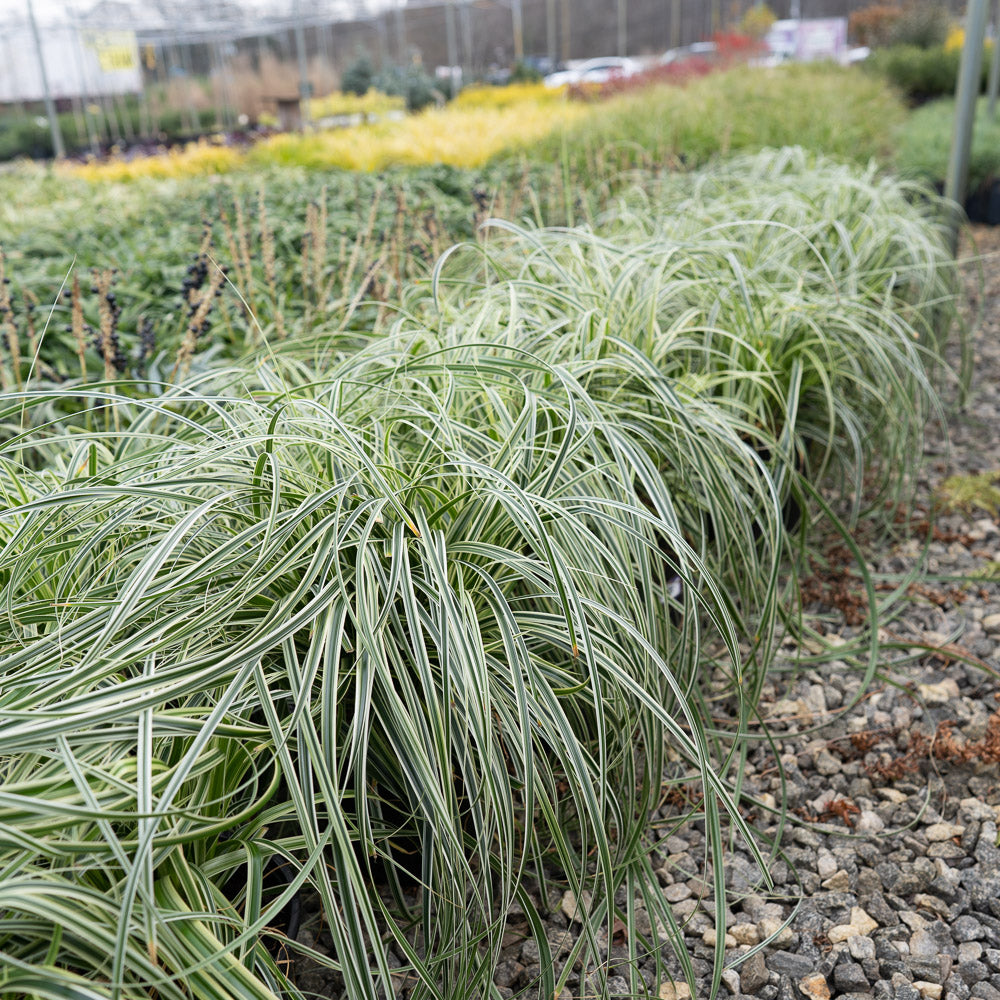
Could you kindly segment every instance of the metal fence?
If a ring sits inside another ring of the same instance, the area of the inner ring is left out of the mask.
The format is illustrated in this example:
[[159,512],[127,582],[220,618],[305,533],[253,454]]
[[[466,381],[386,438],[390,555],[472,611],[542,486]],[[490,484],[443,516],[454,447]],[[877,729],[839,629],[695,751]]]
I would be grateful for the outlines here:
[[[216,108],[219,126],[234,126],[241,113],[252,116],[261,102],[292,99],[301,93],[303,80],[317,94],[334,90],[341,72],[364,51],[378,68],[418,63],[432,73],[437,66],[461,67],[463,80],[487,77],[523,58],[551,63],[600,55],[654,55],[710,37],[714,32],[734,28],[756,0],[343,0],[277,0],[282,6],[259,6],[268,0],[220,0],[209,8],[198,0],[164,0],[148,3],[102,0],[84,13],[67,6],[40,25],[42,60],[54,67],[49,86],[61,111],[72,109],[79,119],[97,107],[111,121],[121,118],[122,86],[104,86],[109,79],[132,80],[148,124],[156,124],[145,96],[151,90],[174,107],[196,131],[206,102]],[[40,76],[27,66],[29,19],[23,16],[0,23],[0,51],[18,51],[18,59],[0,59],[0,105],[41,100]],[[872,0],[770,0],[777,17],[846,17]],[[118,52],[117,75],[101,72],[109,45]],[[123,34],[133,37],[131,61],[121,56]],[[955,0],[946,4],[957,17],[965,4]]]

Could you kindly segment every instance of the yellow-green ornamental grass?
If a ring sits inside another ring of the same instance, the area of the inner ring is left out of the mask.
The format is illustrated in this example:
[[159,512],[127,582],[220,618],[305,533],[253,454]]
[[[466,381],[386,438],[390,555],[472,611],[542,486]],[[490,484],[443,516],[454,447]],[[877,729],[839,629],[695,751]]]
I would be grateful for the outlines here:
[[[468,88],[447,106],[404,118],[386,117],[393,109],[375,111],[381,94],[350,100],[358,114],[383,114],[376,122],[341,129],[277,135],[242,151],[204,141],[157,156],[132,160],[68,165],[60,169],[96,181],[207,175],[270,165],[375,172],[389,167],[441,164],[477,169],[496,156],[531,149],[535,160],[557,160],[568,153],[571,165],[588,171],[593,161],[623,150],[636,162],[648,165],[679,161],[694,167],[721,153],[789,144],[859,162],[888,157],[894,132],[907,115],[900,101],[882,82],[868,74],[832,66],[793,66],[770,70],[744,66],[679,85],[655,86],[592,104],[569,101],[563,90],[550,90],[539,84]],[[331,100],[315,106],[316,116],[347,111],[348,105]]]
[[271,164],[317,168],[375,171],[392,166],[443,163],[458,167],[478,167],[500,152],[537,142],[558,127],[574,123],[594,112],[589,108],[568,102],[563,94],[548,90],[540,85],[524,85],[505,88],[472,88],[448,106],[401,119],[382,119],[374,123],[340,129],[276,135],[245,151],[202,141],[152,157],[69,165],[61,168],[94,181],[130,180],[141,177],[170,177],[224,173],[246,166]]

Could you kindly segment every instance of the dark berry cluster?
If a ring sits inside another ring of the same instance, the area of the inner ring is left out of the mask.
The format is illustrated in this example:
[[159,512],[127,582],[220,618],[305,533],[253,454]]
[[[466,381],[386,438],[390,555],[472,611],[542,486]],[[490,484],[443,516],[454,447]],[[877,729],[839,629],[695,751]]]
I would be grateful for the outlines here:
[[199,254],[186,270],[182,286],[182,298],[189,308],[189,316],[196,307],[197,293],[203,287],[208,275],[208,257],[204,254]]
[[139,370],[144,372],[146,363],[155,354],[156,344],[156,336],[154,323],[150,318],[145,317],[141,320],[138,332],[138,345],[136,351],[136,362]]

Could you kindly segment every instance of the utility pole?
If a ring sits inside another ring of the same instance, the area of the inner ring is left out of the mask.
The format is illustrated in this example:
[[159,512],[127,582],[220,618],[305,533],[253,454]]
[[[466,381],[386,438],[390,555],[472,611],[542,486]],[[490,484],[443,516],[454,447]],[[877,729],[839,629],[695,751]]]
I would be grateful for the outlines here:
[[51,94],[40,37],[33,9],[32,0],[27,0],[27,9],[29,22],[33,37],[42,83],[46,112],[49,121],[54,153],[57,160],[65,157],[65,149],[54,102]]
[[[945,196],[961,205],[964,204],[968,179],[969,160],[979,86],[981,62],[987,14],[986,0],[969,0],[967,11],[964,42],[956,90],[956,106],[951,151],[945,183]],[[953,226],[952,250],[957,250],[957,214]]]

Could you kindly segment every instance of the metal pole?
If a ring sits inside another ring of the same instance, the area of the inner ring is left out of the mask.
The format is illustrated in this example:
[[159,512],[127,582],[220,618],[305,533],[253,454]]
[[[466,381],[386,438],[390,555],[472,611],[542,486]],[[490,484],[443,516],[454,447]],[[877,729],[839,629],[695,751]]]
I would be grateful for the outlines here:
[[455,68],[458,63],[457,44],[457,37],[454,0],[448,0],[445,10],[447,55],[449,75],[449,98],[454,96],[456,91]]
[[329,29],[331,25],[324,23],[316,28],[318,35],[322,65],[326,71],[329,71],[332,65],[330,56],[329,37]]
[[546,32],[547,54],[550,63],[549,72],[554,71],[557,57],[556,20],[556,13],[555,0],[546,0]]
[[214,106],[216,131],[222,131],[228,127],[227,100],[223,70],[220,43],[215,39],[208,44],[208,51],[210,70],[210,75],[214,71],[216,79],[216,86],[212,88],[212,95]]
[[998,90],[1000,86],[1000,0],[998,0],[994,10],[992,38],[993,42],[988,82],[988,107],[990,118],[995,118]]
[[409,62],[408,51],[408,45],[406,33],[405,17],[403,6],[404,0],[399,0],[394,12],[395,16],[398,48],[398,56],[400,65],[405,66]]
[[27,0],[27,9],[29,22],[33,37],[42,83],[46,112],[49,122],[55,157],[60,160],[65,157],[65,149],[53,99],[50,90],[41,41],[33,9],[32,0]]
[[473,43],[472,27],[470,7],[470,3],[466,0],[462,5],[460,9],[464,52],[465,52],[465,65],[467,65],[469,70],[469,78],[472,79],[475,72],[475,59]]
[[561,7],[560,11],[561,21],[561,59],[564,63],[569,61],[571,57],[572,41],[572,36],[570,18],[570,0],[561,0]]
[[[956,90],[956,104],[952,144],[945,185],[945,196],[960,204],[964,204],[968,179],[969,160],[980,77],[980,71],[987,12],[986,0],[969,0],[966,21],[965,36]],[[953,249],[957,247],[957,230],[958,220],[956,216],[953,232]]]
[[376,35],[377,66],[380,71],[385,69],[388,61],[387,52],[388,48],[387,41],[386,25],[381,13],[374,15],[372,22]]
[[670,36],[669,48],[678,48],[680,43],[681,0],[672,0],[671,11]]
[[294,0],[293,11],[295,22],[295,42],[299,67],[300,115],[303,129],[307,129],[310,123],[309,110],[310,84],[309,84],[304,31],[301,13],[301,0]]
[[80,27],[78,22],[74,21],[71,26],[74,33],[73,56],[80,94],[84,102],[84,119],[91,152],[96,157],[100,151],[100,146],[91,111],[92,95],[83,62],[81,48]]
[[201,130],[201,118],[195,103],[193,63],[191,49],[191,42],[182,41],[177,44],[176,48],[180,65],[184,72],[183,81],[187,107],[193,133],[200,134]]
[[523,20],[521,0],[513,0],[512,5],[512,15],[514,58],[516,63],[523,62],[524,55],[523,38]]
[[617,0],[617,38],[618,56],[623,59],[627,54],[627,0]]

